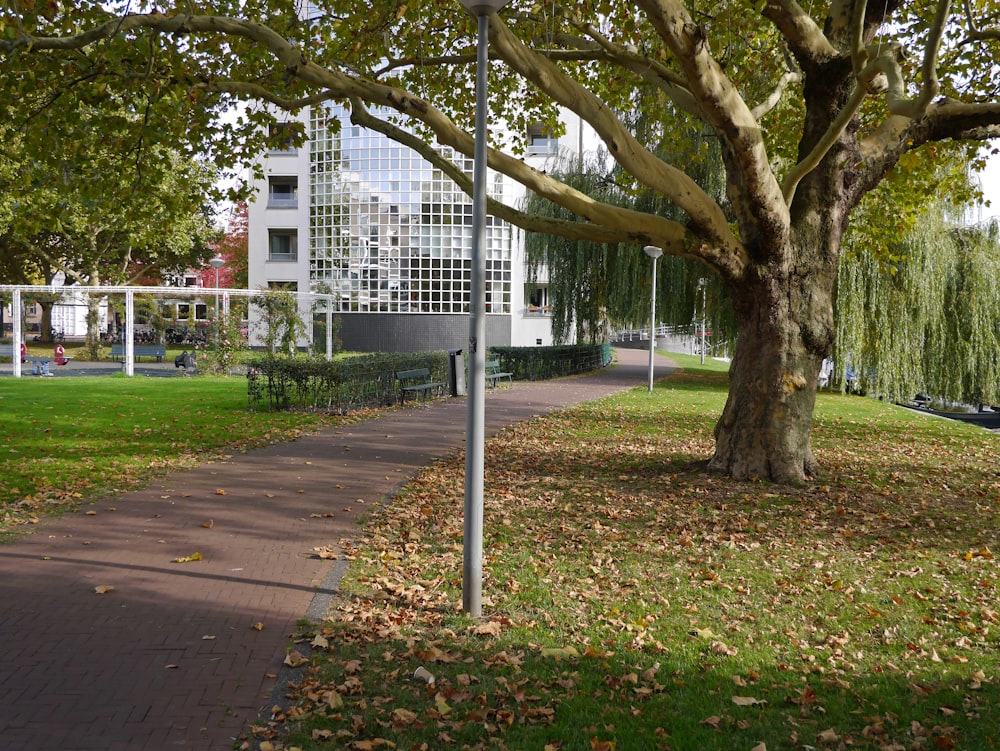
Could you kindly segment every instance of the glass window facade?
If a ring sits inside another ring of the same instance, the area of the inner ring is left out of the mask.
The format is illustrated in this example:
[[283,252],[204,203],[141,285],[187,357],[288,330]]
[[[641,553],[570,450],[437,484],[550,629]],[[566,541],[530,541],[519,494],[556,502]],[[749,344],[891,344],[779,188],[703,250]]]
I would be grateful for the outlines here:
[[[410,150],[377,133],[353,126],[342,107],[314,107],[310,112],[310,284],[314,289],[327,288],[339,296],[340,311],[427,313],[469,313],[471,291],[472,203],[447,176]],[[493,217],[487,217],[485,248],[487,313],[511,313],[511,227]],[[443,154],[457,163],[471,178],[473,161],[444,148]],[[501,198],[503,182],[498,176],[487,183],[492,197]]]

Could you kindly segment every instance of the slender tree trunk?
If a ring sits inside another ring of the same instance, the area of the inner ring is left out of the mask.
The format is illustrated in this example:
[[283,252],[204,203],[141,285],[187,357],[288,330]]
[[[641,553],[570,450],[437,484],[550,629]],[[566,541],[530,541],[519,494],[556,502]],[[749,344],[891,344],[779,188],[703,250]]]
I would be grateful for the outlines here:
[[40,328],[40,341],[49,344],[53,343],[52,326],[52,311],[54,306],[54,302],[48,301],[39,301],[38,303],[41,309]]
[[741,327],[731,367],[729,398],[715,429],[716,451],[708,468],[740,479],[767,479],[779,482],[801,482],[814,475],[817,468],[810,440],[818,377],[822,360],[831,352],[833,337],[832,299],[834,276],[828,268],[820,274],[813,270],[782,273],[761,271],[756,281],[746,280],[732,293]]

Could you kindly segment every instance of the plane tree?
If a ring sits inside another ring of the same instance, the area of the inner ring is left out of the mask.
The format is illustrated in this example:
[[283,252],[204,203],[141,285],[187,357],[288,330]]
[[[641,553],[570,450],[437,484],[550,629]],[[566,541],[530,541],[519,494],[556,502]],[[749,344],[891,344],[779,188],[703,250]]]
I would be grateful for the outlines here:
[[[493,112],[502,111],[510,141],[495,135],[489,166],[572,214],[571,219],[542,216],[491,201],[490,212],[524,229],[573,239],[652,244],[712,268],[732,301],[739,328],[726,405],[715,429],[716,447],[709,468],[736,477],[799,481],[818,470],[809,438],[819,366],[833,348],[835,284],[842,241],[854,208],[884,179],[947,152],[973,160],[977,143],[1000,135],[995,3],[955,5],[947,0],[835,0],[806,6],[793,0],[727,1],[637,0],[636,4],[598,0],[515,0],[490,22]],[[470,191],[472,178],[430,141],[471,157],[476,22],[452,0],[359,3],[345,0],[220,0],[139,2],[16,0],[0,13],[1,86],[48,112],[49,102],[126,92],[173,105],[178,116],[174,133],[223,157],[247,147],[248,140],[225,139],[226,129],[214,112],[237,98],[288,111],[333,100],[349,103],[354,123],[381,131],[418,150]],[[515,152],[529,126],[559,131],[558,107],[591,126],[632,185],[659,193],[677,211],[664,214],[604,203],[525,163]],[[693,125],[715,141],[726,190],[719,198],[693,178],[688,163],[660,159],[657,146]],[[639,137],[620,115],[641,98],[645,113],[658,124]],[[251,105],[233,126],[248,134],[267,114]],[[369,108],[390,110],[396,117],[376,118]]]
[[[5,261],[0,267],[0,278],[9,283],[106,285],[156,281],[173,272],[198,264],[210,255],[209,242],[216,236],[209,199],[216,172],[208,165],[156,142],[136,147],[131,127],[137,116],[125,114],[113,103],[98,107],[80,105],[64,123],[58,112],[44,124],[51,138],[31,149],[32,139],[15,131],[0,147],[0,207],[0,245]],[[49,342],[51,306],[60,300],[59,293],[36,294],[31,298],[42,307],[42,339]],[[96,344],[98,335],[96,314],[87,336]]]

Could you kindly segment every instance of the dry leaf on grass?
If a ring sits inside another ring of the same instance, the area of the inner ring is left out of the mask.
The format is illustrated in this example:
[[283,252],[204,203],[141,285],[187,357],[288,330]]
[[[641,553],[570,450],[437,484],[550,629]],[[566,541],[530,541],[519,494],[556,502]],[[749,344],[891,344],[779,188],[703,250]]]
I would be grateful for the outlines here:
[[733,696],[732,699],[733,703],[739,706],[763,706],[767,704],[767,700],[758,699],[753,697]]

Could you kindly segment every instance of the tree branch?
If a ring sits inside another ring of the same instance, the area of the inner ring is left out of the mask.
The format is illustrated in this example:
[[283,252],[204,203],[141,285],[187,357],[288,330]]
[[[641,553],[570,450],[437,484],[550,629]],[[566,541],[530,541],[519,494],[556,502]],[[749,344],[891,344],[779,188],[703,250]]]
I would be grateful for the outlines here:
[[813,18],[794,0],[768,0],[762,12],[764,16],[770,20],[782,35],[794,56],[801,62],[815,63],[838,57],[839,54]]
[[[569,239],[611,243],[630,242],[645,244],[657,242],[676,255],[688,255],[693,240],[677,223],[647,214],[600,203],[606,214],[620,214],[620,222],[613,226],[604,226],[590,222],[578,222],[539,217],[519,210],[487,196],[487,212],[525,230],[562,236]],[[351,102],[351,123],[374,130],[412,149],[448,176],[462,191],[471,196],[474,181],[461,169],[432,146],[414,134],[370,113],[361,100],[354,98]],[[557,192],[552,189],[539,193],[555,203],[575,212],[581,207],[581,202],[596,206],[593,199],[547,177],[548,181],[561,189]],[[525,169],[537,172],[525,164]],[[543,173],[538,173],[540,178],[546,178]]]
[[657,31],[667,44],[681,68],[690,89],[704,111],[708,122],[728,148],[731,155],[728,167],[751,199],[746,204],[758,232],[768,232],[769,247],[785,248],[790,219],[780,187],[771,169],[760,127],[736,88],[711,55],[703,31],[693,20],[680,0],[639,0],[639,5],[645,10]]
[[[694,226],[710,245],[720,247],[720,252],[705,260],[709,263],[723,262],[720,272],[737,277],[741,275],[747,261],[745,250],[732,231],[721,208],[698,184],[676,167],[666,164],[640,144],[609,108],[588,89],[567,76],[542,55],[535,53],[522,44],[501,20],[493,17],[490,26],[490,36],[499,57],[554,101],[579,115],[591,125],[608,146],[609,152],[616,161],[642,184],[661,193],[675,203],[691,217]],[[497,169],[520,180],[505,169]]]

